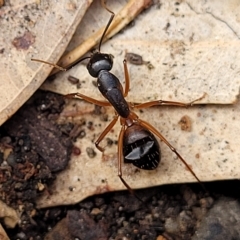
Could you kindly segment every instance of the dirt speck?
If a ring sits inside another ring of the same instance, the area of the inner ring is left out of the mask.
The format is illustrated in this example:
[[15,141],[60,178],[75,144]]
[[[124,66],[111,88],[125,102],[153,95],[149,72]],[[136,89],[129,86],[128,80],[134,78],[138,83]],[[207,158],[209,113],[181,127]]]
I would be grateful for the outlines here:
[[35,35],[34,37],[30,31],[26,31],[23,36],[17,37],[12,41],[13,46],[17,49],[20,50],[28,50],[31,45],[35,42]]
[[182,131],[185,131],[190,132],[192,129],[192,124],[191,120],[189,116],[186,115],[182,117],[178,123],[180,126]]

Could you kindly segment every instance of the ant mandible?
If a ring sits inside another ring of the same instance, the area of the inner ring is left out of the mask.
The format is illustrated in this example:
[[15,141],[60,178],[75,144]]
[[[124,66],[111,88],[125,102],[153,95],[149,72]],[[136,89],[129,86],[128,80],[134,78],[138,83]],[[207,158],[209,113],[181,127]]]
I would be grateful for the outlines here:
[[[140,104],[134,104],[126,101],[130,86],[130,80],[126,60],[123,60],[125,80],[125,88],[124,90],[118,78],[110,72],[113,65],[113,59],[111,54],[101,53],[101,45],[110,25],[112,22],[115,15],[112,11],[107,8],[104,0],[101,0],[102,5],[111,15],[109,20],[101,37],[99,44],[98,51],[92,54],[92,56],[81,59],[73,64],[71,68],[80,62],[88,58],[90,59],[87,65],[88,72],[92,77],[97,78],[97,85],[99,90],[107,101],[98,100],[79,93],[66,94],[66,97],[71,98],[83,99],[88,102],[104,107],[112,106],[115,110],[115,115],[113,119],[110,123],[100,135],[95,143],[96,147],[102,152],[104,152],[104,148],[99,145],[104,138],[114,126],[120,117],[121,128],[118,139],[118,176],[127,189],[132,193],[134,192],[122,176],[122,162],[127,163],[131,163],[138,168],[146,170],[153,170],[157,168],[161,158],[161,152],[160,147],[155,135],[169,147],[177,156],[191,173],[199,183],[200,181],[192,169],[178,152],[162,135],[162,134],[149,123],[139,118],[133,110],[146,108],[159,105],[169,105],[183,107],[187,107],[192,106],[194,102],[201,100],[204,96],[188,103],[160,100],[147,102]],[[59,68],[57,65],[51,64],[52,65]],[[64,70],[71,69],[69,67]],[[37,60],[43,62],[45,61]]]

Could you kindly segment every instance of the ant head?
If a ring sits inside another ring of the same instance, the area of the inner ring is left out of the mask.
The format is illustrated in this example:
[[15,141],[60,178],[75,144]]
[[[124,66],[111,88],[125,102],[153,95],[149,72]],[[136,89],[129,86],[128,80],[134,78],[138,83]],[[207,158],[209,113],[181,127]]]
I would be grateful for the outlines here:
[[103,70],[109,71],[112,69],[113,61],[113,56],[110,54],[104,54],[99,52],[95,52],[90,59],[88,64],[87,67],[88,70],[90,75],[95,78],[97,78],[100,71]]

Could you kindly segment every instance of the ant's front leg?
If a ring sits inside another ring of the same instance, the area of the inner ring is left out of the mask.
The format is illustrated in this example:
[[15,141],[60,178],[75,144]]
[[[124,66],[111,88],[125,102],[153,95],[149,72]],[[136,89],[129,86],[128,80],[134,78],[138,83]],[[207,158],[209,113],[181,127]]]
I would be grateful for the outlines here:
[[80,93],[73,93],[69,94],[63,96],[70,99],[82,99],[90,103],[100,106],[104,107],[108,106],[112,106],[111,105],[109,102],[105,101],[98,100],[87,96]]

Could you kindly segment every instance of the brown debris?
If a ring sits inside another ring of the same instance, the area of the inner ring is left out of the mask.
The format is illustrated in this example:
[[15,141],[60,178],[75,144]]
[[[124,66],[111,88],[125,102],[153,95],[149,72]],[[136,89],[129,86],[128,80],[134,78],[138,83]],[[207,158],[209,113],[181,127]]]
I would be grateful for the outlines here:
[[26,31],[23,36],[19,37],[16,37],[12,42],[13,45],[16,49],[21,50],[28,50],[31,45],[35,42],[35,36],[33,36],[31,32],[27,31]]
[[186,115],[182,117],[178,123],[181,127],[181,130],[184,131],[190,132],[192,129],[192,124],[191,120],[189,116]]

